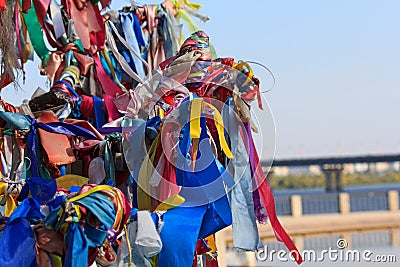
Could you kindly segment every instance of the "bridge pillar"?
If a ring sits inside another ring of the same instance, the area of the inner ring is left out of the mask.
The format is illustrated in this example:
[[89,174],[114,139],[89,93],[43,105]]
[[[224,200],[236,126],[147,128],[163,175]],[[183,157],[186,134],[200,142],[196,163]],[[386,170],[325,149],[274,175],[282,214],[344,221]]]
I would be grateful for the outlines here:
[[340,166],[337,170],[336,168],[336,190],[337,192],[341,192],[343,191],[343,187],[342,176],[343,168],[340,164]]
[[[339,192],[343,191],[342,175],[343,167],[341,164],[323,164],[321,168],[323,173],[324,173],[326,180],[326,187],[325,187],[327,192],[331,192],[335,191]],[[334,190],[333,179],[335,179],[335,183],[336,187]]]

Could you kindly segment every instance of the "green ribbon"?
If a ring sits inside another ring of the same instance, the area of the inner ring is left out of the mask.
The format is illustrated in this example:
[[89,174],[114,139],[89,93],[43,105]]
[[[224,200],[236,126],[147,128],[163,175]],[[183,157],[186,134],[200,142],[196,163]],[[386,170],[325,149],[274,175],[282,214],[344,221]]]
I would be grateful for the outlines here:
[[[35,51],[41,60],[44,68],[47,64],[47,61],[49,57],[50,52],[47,48],[43,38],[43,33],[41,29],[41,26],[37,18],[37,14],[32,3],[31,7],[26,14],[22,12],[24,19],[25,23],[32,43],[32,45]],[[22,5],[22,0],[19,0],[20,5]]]

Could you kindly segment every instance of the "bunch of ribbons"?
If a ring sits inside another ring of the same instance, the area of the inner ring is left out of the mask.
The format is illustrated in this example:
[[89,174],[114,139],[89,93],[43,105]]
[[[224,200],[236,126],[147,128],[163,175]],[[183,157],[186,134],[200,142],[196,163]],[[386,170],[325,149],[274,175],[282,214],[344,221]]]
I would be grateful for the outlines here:
[[[4,248],[0,254],[0,266],[199,266],[199,259],[204,258],[202,266],[218,267],[215,233],[232,225],[234,247],[241,251],[254,251],[263,247],[258,231],[258,224],[269,221],[278,241],[283,241],[299,263],[303,262],[295,246],[277,219],[272,193],[262,169],[252,135],[258,130],[252,119],[250,110],[253,101],[262,109],[260,83],[248,63],[230,58],[217,58],[208,36],[197,27],[191,16],[206,22],[209,18],[198,13],[201,5],[182,0],[167,0],[158,5],[133,5],[117,10],[107,10],[110,0],[73,0],[7,1],[0,1],[0,10],[10,15],[0,17],[0,24],[15,26],[14,49],[9,49],[10,45],[0,41],[0,51],[14,54],[15,61],[2,59],[0,88],[13,81],[15,68],[23,70],[23,64],[35,54],[41,59],[40,73],[47,76],[52,88],[47,92],[39,88],[18,107],[0,100],[0,168],[0,206],[4,216],[0,220],[0,246]],[[192,34],[183,41],[181,18]]]

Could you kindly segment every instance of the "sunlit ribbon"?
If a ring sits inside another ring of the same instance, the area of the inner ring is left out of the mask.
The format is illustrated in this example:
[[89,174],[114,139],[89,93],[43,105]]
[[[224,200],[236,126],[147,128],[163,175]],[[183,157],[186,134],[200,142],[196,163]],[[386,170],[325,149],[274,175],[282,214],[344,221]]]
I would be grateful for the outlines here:
[[234,157],[229,147],[225,138],[224,126],[221,114],[220,113],[217,108],[207,102],[203,101],[203,98],[195,98],[192,102],[191,112],[190,125],[190,138],[200,138],[201,129],[200,126],[200,117],[203,104],[208,107],[212,109],[214,114],[213,117],[214,121],[218,134],[221,147],[225,154],[229,158],[234,158]]

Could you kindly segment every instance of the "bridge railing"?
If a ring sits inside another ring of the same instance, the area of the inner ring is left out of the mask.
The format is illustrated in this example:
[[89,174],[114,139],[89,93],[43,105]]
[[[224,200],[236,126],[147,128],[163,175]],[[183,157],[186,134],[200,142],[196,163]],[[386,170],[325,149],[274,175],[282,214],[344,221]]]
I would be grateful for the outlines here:
[[314,214],[339,213],[359,212],[368,211],[379,211],[398,210],[400,198],[399,192],[395,190],[393,190],[386,192],[355,192],[349,193],[345,192],[341,193],[333,193],[317,195],[303,195],[279,196],[275,198],[276,209],[279,216],[298,216]]
[[[286,229],[300,251],[307,249],[324,249],[328,246],[334,247],[339,237],[349,242],[349,248],[357,248],[377,246],[384,247],[400,247],[400,212],[399,208],[400,198],[397,189],[385,192],[363,193],[332,193],[320,195],[307,195],[277,196],[275,200],[281,223]],[[219,266],[226,266],[234,250],[233,247],[232,228],[229,227],[217,233],[216,240],[217,241]],[[269,225],[259,225],[260,238],[269,248],[277,250],[284,249],[283,243],[276,242],[274,234]],[[254,252],[247,252],[243,254],[246,258],[244,266],[257,266]],[[330,212],[320,213],[325,208]],[[304,208],[308,205],[316,208]],[[319,200],[323,204],[317,204]]]

